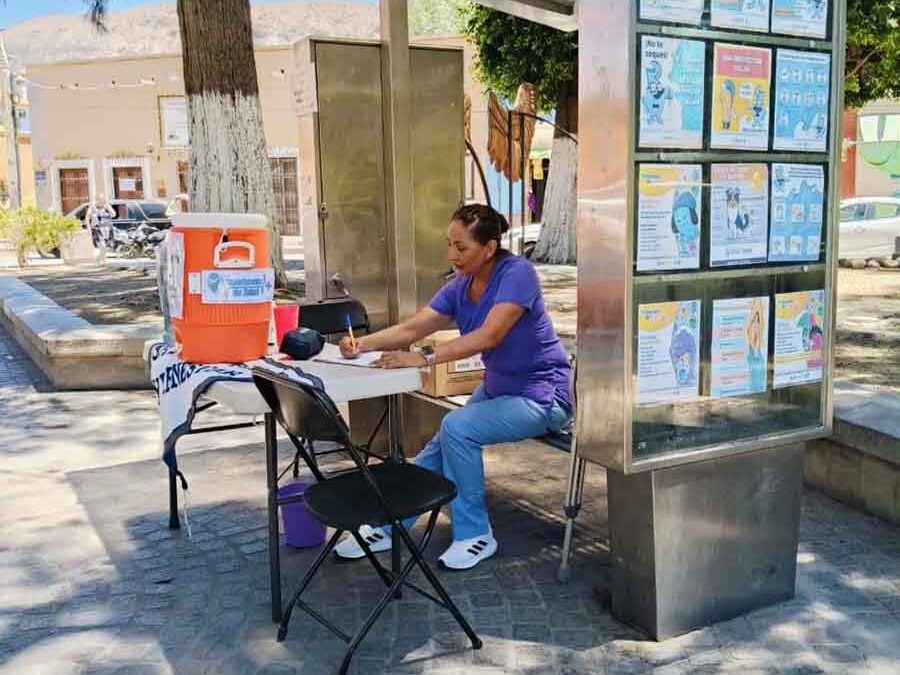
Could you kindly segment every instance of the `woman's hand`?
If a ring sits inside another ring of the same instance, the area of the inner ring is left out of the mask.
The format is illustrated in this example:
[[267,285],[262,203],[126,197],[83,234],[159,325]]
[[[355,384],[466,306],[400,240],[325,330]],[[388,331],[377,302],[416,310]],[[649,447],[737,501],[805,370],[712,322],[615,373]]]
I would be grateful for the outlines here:
[[351,340],[350,336],[346,336],[341,339],[339,346],[341,354],[344,358],[351,359],[355,358],[364,351],[361,343],[361,339]]
[[385,351],[379,359],[372,364],[376,367],[390,369],[416,367],[423,367],[427,365],[427,361],[422,354],[408,351]]

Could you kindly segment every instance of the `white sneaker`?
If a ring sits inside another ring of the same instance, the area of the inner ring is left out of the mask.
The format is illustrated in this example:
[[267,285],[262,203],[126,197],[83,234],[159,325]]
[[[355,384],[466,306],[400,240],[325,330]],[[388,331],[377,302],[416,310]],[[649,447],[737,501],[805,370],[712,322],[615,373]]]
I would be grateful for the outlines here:
[[439,557],[439,561],[447,568],[457,570],[463,570],[472,568],[481,562],[493,556],[497,552],[498,542],[490,532],[484,535],[464,540],[454,541],[450,547]]
[[[372,527],[367,525],[363,525],[358,529],[358,533],[366,542],[374,553],[390,550],[392,546],[392,538],[390,534],[381,529]],[[352,535],[347,535],[334,549],[337,556],[343,559],[359,559],[365,557],[365,552]]]

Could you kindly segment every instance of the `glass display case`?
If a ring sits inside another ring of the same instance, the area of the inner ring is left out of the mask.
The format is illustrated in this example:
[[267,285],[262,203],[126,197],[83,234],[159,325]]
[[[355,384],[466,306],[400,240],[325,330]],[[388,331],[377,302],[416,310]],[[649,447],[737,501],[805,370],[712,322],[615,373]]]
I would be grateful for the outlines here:
[[[605,88],[585,91],[595,111],[622,125],[622,133],[610,133],[610,157],[587,161],[580,171],[579,212],[579,401],[588,400],[594,413],[578,415],[579,452],[584,458],[630,473],[812,439],[830,433],[837,205],[843,58],[842,4],[816,0],[636,0],[608,10],[610,20],[628,26],[588,56],[590,65],[606,74]],[[617,53],[626,56],[623,67],[604,67]]]

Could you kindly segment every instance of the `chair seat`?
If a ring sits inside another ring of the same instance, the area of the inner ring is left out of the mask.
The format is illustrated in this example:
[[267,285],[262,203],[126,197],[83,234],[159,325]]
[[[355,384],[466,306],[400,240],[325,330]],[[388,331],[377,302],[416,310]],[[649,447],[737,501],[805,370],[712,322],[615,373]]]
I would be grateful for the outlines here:
[[[305,493],[305,501],[308,509],[322,524],[341,529],[355,529],[364,524],[375,526],[389,524],[390,518],[381,505],[371,485],[358,470],[310,486]],[[384,463],[371,465],[369,470],[397,517],[401,520],[426,513],[452,501],[457,496],[457,489],[453,482],[437,474],[409,463]]]

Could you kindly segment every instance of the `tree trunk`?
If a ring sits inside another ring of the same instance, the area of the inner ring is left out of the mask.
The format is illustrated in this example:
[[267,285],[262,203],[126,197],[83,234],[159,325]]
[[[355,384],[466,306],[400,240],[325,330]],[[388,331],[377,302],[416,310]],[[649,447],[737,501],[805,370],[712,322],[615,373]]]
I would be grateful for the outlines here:
[[[531,258],[536,261],[557,264],[575,263],[576,259],[576,192],[577,144],[558,128],[555,133],[551,155],[551,165],[547,183],[543,208],[543,222],[539,238]],[[559,93],[556,117],[557,126],[573,134],[578,132],[577,80],[577,76]]]
[[199,212],[259,213],[267,216],[270,232],[270,252],[277,287],[286,287],[280,235],[276,217],[273,187],[258,92],[249,0],[178,0],[177,5],[182,45],[182,56],[189,124],[190,152],[189,187],[191,210]]

